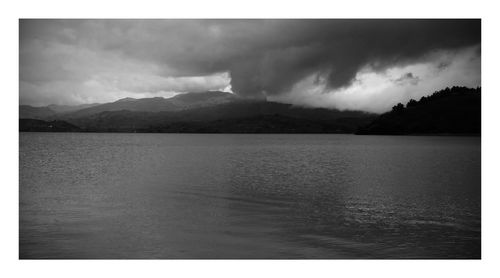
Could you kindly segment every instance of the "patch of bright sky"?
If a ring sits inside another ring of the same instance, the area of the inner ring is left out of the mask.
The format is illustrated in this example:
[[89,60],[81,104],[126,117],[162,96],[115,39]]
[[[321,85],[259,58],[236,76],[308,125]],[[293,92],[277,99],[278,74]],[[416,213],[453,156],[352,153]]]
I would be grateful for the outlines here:
[[333,90],[328,88],[326,80],[317,74],[311,75],[295,84],[289,94],[268,97],[269,100],[286,102],[298,105],[340,109],[345,110],[361,110],[378,113],[386,112],[399,102],[405,103],[412,99],[419,99],[423,96],[429,95],[438,90],[452,86],[461,86],[476,87],[481,85],[480,56],[478,47],[470,47],[459,51],[451,52],[438,51],[429,54],[422,62],[387,68],[381,71],[375,71],[369,65],[357,73],[353,82],[348,86]]

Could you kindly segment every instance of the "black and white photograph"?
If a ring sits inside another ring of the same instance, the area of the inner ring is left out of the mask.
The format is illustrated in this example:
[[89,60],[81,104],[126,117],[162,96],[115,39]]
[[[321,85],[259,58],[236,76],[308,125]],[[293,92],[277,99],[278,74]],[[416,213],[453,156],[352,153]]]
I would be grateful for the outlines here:
[[20,19],[19,134],[19,255],[20,259],[290,259],[356,259],[421,258],[430,259],[481,259],[481,21],[477,19],[127,19]]
[[495,277],[500,228],[498,221],[498,127],[498,43],[493,5],[459,1],[404,3],[389,0],[344,2],[316,0],[278,4],[273,1],[235,2],[226,0],[173,2],[61,1],[34,2],[22,0],[6,7],[2,24],[1,56],[4,97],[2,146],[1,263],[6,277],[317,277]]

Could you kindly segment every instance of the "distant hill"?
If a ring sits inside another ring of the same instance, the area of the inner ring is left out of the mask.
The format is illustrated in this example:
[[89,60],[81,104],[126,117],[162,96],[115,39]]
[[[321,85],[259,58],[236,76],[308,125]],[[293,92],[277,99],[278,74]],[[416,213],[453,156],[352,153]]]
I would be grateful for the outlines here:
[[135,111],[147,111],[152,112],[167,111],[171,111],[176,109],[175,105],[174,105],[167,99],[160,97],[156,97],[154,98],[147,98],[139,99],[127,98],[118,100],[114,102],[102,104],[100,105],[76,111],[67,116],[75,119],[76,118],[85,117],[103,112],[110,111],[118,111],[122,110]]
[[191,93],[180,94],[170,98],[157,97],[151,98],[145,98],[137,99],[128,97],[112,102],[103,104],[99,103],[76,105],[56,105],[52,104],[47,106],[39,107],[24,105],[19,105],[19,119],[25,119],[54,120],[60,118],[62,113],[67,118],[77,118],[84,117],[108,111],[118,111],[123,110],[148,112],[177,111],[202,107],[212,106],[235,101],[239,99],[236,95],[230,93],[215,91],[207,91],[209,92]]
[[99,103],[92,103],[92,104],[72,105],[57,105],[53,104],[46,106],[50,109],[56,113],[65,113],[72,112],[83,109],[93,107],[101,104]]
[[84,117],[61,118],[80,127],[85,131],[102,132],[191,132],[214,133],[254,133],[258,132],[273,133],[353,133],[358,126],[368,124],[376,115],[357,111],[343,111],[324,109],[302,108],[287,104],[263,101],[237,101],[216,105],[176,111],[149,112],[124,110],[118,111],[107,111]]
[[357,134],[385,134],[389,135],[408,134],[481,134],[481,88],[452,87],[437,92],[427,97],[423,97],[418,101],[412,99],[405,105],[400,103],[392,108],[392,111],[382,114],[369,124],[358,129]]
[[55,116],[57,113],[51,109],[47,107],[36,107],[25,105],[20,105],[19,108],[19,118],[22,119],[46,119]]
[[132,98],[126,98],[115,101],[116,102],[107,103],[79,110],[70,115],[71,118],[78,118],[92,115],[107,111],[119,111],[123,110],[149,112],[176,111],[183,110],[216,105],[230,102],[235,100],[238,98],[233,94],[224,92],[210,91],[211,92],[195,93],[187,93],[178,95],[171,98],[166,98],[160,97],[136,99]]
[[[180,94],[170,98],[145,98],[141,99],[125,98],[109,103],[93,105],[76,110],[72,107],[51,106],[34,108],[35,107],[24,108],[38,113],[21,113],[19,117],[28,116],[29,120],[20,122],[20,131],[64,131],[105,132],[177,132],[206,133],[352,133],[361,125],[365,125],[375,118],[374,114],[356,111],[342,111],[330,109],[307,108],[262,100],[254,100],[244,99],[230,93],[220,92],[206,92]],[[44,121],[33,121],[36,119]]]
[[77,132],[81,131],[81,129],[71,124],[64,121],[47,121],[32,119],[19,119],[19,131],[26,132]]
[[55,118],[58,114],[74,112],[83,109],[88,108],[99,105],[101,105],[97,103],[89,104],[75,105],[74,106],[68,105],[56,105],[52,104],[47,106],[37,107],[32,106],[28,105],[19,105],[19,119],[36,119],[43,120]]

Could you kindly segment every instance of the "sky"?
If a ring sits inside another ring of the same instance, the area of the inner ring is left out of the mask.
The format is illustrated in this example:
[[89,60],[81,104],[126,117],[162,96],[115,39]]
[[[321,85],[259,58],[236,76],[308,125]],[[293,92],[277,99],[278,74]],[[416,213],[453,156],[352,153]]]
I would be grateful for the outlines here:
[[419,98],[449,86],[481,87],[481,21],[472,19],[414,20],[309,19],[197,20],[81,20],[21,19],[19,24],[20,104],[39,106],[52,104],[73,105],[116,101],[121,98],[168,97],[181,93],[210,91],[214,90],[230,92],[248,98],[256,98],[295,104],[300,106],[356,110],[380,113],[388,110],[397,103]]

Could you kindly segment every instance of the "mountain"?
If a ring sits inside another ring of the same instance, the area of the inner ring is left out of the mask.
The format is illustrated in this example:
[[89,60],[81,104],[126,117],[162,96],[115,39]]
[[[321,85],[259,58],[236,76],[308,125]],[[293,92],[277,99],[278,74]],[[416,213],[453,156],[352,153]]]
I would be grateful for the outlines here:
[[49,118],[56,115],[56,112],[47,107],[35,107],[27,105],[20,105],[19,108],[19,118],[21,119],[25,118],[26,119],[44,119]]
[[51,119],[57,116],[57,114],[73,112],[79,110],[99,105],[99,104],[95,103],[93,104],[85,104],[72,106],[68,105],[56,105],[52,104],[47,106],[37,107],[32,106],[28,105],[19,105],[19,119],[38,119],[40,120]]
[[92,104],[72,105],[58,105],[52,104],[47,106],[47,107],[56,113],[65,113],[72,112],[83,109],[93,107],[101,104],[99,103],[92,103]]
[[369,124],[358,129],[357,134],[386,134],[390,135],[407,134],[481,134],[481,88],[453,87],[436,92],[428,97],[423,97],[418,101],[412,99],[405,105],[400,103],[392,108],[392,111],[382,114]]
[[19,131],[26,132],[77,132],[81,131],[81,129],[71,124],[64,121],[47,121],[32,119],[19,119]]
[[233,94],[221,92],[187,93],[168,98],[145,98],[141,99],[127,98],[110,103],[93,105],[74,111],[54,106],[42,107],[20,106],[20,119],[30,119],[20,121],[20,131],[69,131],[104,132],[181,132],[204,133],[342,133],[371,134],[481,134],[481,88],[452,87],[437,92],[427,97],[422,97],[419,101],[411,100],[406,105],[400,104],[393,107],[392,111],[379,115],[356,111],[342,111],[330,109],[297,107],[293,105],[262,100],[250,100],[240,98]]
[[151,112],[168,111],[176,110],[176,106],[172,104],[169,100],[161,97],[155,97],[153,98],[147,98],[139,99],[127,98],[118,100],[114,102],[102,104],[96,106],[83,109],[70,113],[69,117],[76,118],[88,116],[99,113],[107,111],[118,111],[122,110],[135,111],[147,111]]
[[124,98],[111,103],[107,103],[79,110],[69,116],[73,118],[78,118],[92,115],[107,111],[118,111],[122,110],[135,111],[151,112],[172,111],[176,111],[216,105],[230,102],[239,99],[233,94],[224,92],[213,91],[198,93],[188,93],[182,94],[169,98],[158,97],[137,99],[131,98]]
[[138,99],[127,97],[114,102],[101,104],[97,103],[77,105],[50,105],[42,107],[35,107],[27,105],[19,105],[19,119],[29,119],[52,120],[59,118],[61,113],[67,115],[64,117],[77,118],[84,117],[108,111],[118,111],[122,110],[151,112],[170,111],[177,111],[201,107],[211,106],[235,101],[239,99],[236,95],[230,93],[215,91],[207,91],[209,92],[191,93],[180,94],[170,98],[157,97],[151,98],[144,98]]
[[[127,98],[110,103],[101,104],[71,112],[49,114],[41,120],[62,121],[87,132],[181,132],[204,133],[352,133],[361,125],[366,125],[375,118],[374,114],[357,111],[342,111],[330,109],[297,107],[293,105],[262,100],[252,100],[240,98],[233,94],[222,92],[207,92],[203,93],[188,93],[175,96],[171,98],[145,98],[141,99]],[[26,125],[30,130],[51,131],[47,127],[55,122],[44,123],[40,122],[25,122],[22,130],[27,130]]]
[[80,127],[86,131],[103,132],[101,131],[116,132],[210,132],[216,133],[221,132],[241,133],[256,132],[289,132],[300,133],[304,132],[331,133],[353,133],[358,126],[367,124],[374,118],[373,114],[356,111],[343,111],[324,109],[302,108],[287,104],[263,101],[239,101],[217,105],[176,111],[150,112],[120,110],[122,111],[109,111],[78,118],[61,118]]
[[173,97],[169,99],[172,104],[181,109],[188,109],[200,107],[214,106],[215,105],[231,102],[240,99],[235,95],[230,93],[215,91],[200,93],[190,93],[180,94]]

